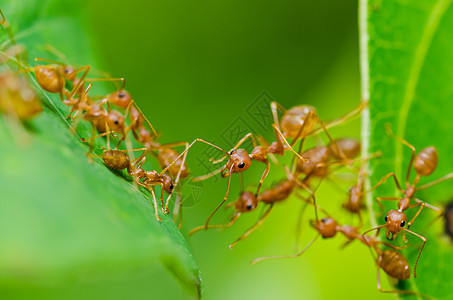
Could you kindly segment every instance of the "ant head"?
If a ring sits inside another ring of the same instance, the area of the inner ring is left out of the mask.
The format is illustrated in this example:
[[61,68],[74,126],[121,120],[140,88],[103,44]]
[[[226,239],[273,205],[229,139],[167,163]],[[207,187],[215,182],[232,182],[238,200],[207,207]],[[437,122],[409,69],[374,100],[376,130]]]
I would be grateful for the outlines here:
[[340,154],[340,150],[348,159],[352,159],[357,157],[360,154],[361,148],[360,142],[357,139],[353,138],[342,138],[335,140],[335,143],[330,143],[329,146],[330,151],[332,156],[337,159],[341,159],[343,158]]
[[427,176],[433,173],[437,166],[438,161],[438,157],[436,148],[434,146],[430,146],[430,147],[425,148],[418,153],[413,164],[414,168],[418,175]]
[[107,96],[108,101],[114,105],[119,106],[117,107],[127,108],[129,104],[132,100],[132,98],[128,91],[127,92],[124,88],[119,90],[112,93]]
[[321,234],[323,238],[328,238],[332,237],[336,235],[337,231],[338,224],[331,218],[330,217],[328,218],[324,218],[320,220],[316,221],[311,220],[311,225]]
[[124,117],[120,112],[112,110],[108,115],[107,118],[107,122],[110,129],[114,131],[119,133],[123,132],[125,123],[125,121]]
[[173,190],[175,185],[172,179],[168,175],[164,174],[162,176],[162,184],[163,188],[166,192],[170,194]]
[[402,212],[393,209],[388,212],[388,213],[385,217],[386,226],[389,232],[393,234],[395,234],[402,230],[402,228],[406,225],[407,221],[407,216]]
[[35,73],[36,79],[39,85],[45,90],[50,93],[60,93],[64,88],[65,84],[65,80],[55,65],[39,65],[35,67]]
[[239,149],[235,150],[231,150],[229,153],[230,157],[228,162],[227,163],[227,169],[229,169],[233,166],[232,172],[235,173],[239,173],[244,171],[248,169],[251,165],[252,161],[247,151],[243,149]]
[[[302,105],[300,106],[296,106],[286,111],[282,117],[281,122],[281,126],[285,135],[291,138],[295,138],[298,134],[301,138],[307,136],[313,129],[316,124],[317,120],[316,116],[317,116],[316,110],[314,107],[306,105]],[[304,127],[302,133],[300,131],[303,125]]]
[[72,81],[76,79],[76,73],[74,73],[75,69],[72,67],[68,65],[64,65],[66,66],[62,66],[60,69],[61,75],[62,73],[65,79]]
[[257,206],[258,205],[258,201],[254,194],[251,192],[243,192],[236,201],[235,200],[234,206],[237,212],[246,212],[254,210]]

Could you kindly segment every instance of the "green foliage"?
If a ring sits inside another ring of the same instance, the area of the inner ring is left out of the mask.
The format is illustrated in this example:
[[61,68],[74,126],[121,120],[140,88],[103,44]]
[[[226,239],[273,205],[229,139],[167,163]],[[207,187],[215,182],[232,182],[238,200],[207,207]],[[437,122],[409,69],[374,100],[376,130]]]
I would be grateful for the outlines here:
[[[453,51],[453,38],[450,31],[453,26],[453,8],[450,0],[430,1],[400,1],[390,0],[374,1],[361,1],[361,35],[363,96],[370,98],[369,118],[364,119],[365,146],[368,153],[381,150],[383,154],[382,159],[371,162],[371,184],[375,183],[383,176],[393,170],[403,183],[410,156],[410,149],[388,136],[384,128],[385,124],[389,123],[396,135],[404,138],[419,150],[432,144],[438,149],[439,163],[437,170],[430,176],[422,179],[422,183],[429,182],[453,171],[453,162],[450,158],[453,147],[453,140],[450,136],[453,129],[452,115],[453,107]],[[444,237],[442,220],[428,225],[436,215],[426,207],[412,227],[413,231],[426,236],[428,240],[419,262],[416,279],[412,278],[406,282],[398,284],[400,289],[411,289],[437,298],[450,299],[453,295],[451,288],[453,249],[449,240]],[[445,182],[429,189],[418,192],[416,197],[441,208],[452,199],[451,189],[453,182]],[[375,207],[371,217],[376,219],[377,224],[384,224],[384,214],[379,216],[379,208],[373,201],[376,196],[398,196],[394,183],[390,180],[368,199],[369,207]],[[411,236],[410,243],[418,246],[409,247],[405,252],[413,269],[421,240]],[[396,208],[396,203],[390,202],[385,208]],[[410,210],[407,214],[410,219],[416,212]]]
[[[107,169],[98,158],[94,163],[89,163],[85,154],[89,148],[78,140],[80,136],[89,137],[91,130],[88,124],[81,122],[78,131],[78,136],[72,134],[63,116],[69,111],[56,96],[49,97],[29,76],[40,93],[45,111],[23,127],[3,116],[0,117],[0,175],[1,189],[0,212],[0,290],[11,290],[16,296],[19,287],[54,286],[72,285],[77,282],[117,281],[121,278],[155,269],[160,263],[175,277],[190,294],[197,296],[200,291],[200,278],[198,268],[182,235],[168,216],[164,216],[161,223],[155,219],[154,210],[147,194],[140,192],[128,181]],[[15,1],[1,7],[16,34],[17,41],[26,46],[30,58],[52,56],[45,50],[45,44],[50,44],[64,53],[73,62],[81,64],[93,64],[92,47],[80,20],[74,16],[80,15],[81,7],[74,1]],[[3,50],[9,46],[6,34],[2,31]],[[97,89],[101,93],[109,90]]]

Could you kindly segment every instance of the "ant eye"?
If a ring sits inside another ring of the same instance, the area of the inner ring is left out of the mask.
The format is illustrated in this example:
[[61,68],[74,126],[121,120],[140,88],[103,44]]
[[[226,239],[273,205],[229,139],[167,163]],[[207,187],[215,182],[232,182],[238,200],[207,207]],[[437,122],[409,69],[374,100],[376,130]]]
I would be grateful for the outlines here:
[[230,155],[231,155],[235,152],[234,148],[232,151],[231,149]]
[[122,98],[126,95],[123,93],[119,93],[118,97],[119,96],[121,98]]
[[120,123],[118,122],[120,121],[116,120],[113,122],[117,125]]
[[245,163],[243,162],[242,162],[237,166],[240,168],[244,168],[245,167]]
[[400,226],[403,227],[405,226],[405,221],[402,221]]
[[385,221],[386,223],[388,219],[388,215],[386,215],[385,217]]
[[249,210],[250,210],[254,207],[250,204],[249,205],[248,204],[246,208]]
[[175,188],[174,187],[172,183],[169,187],[171,189]]
[[67,74],[70,72],[68,71],[70,70],[66,69],[63,71]]
[[326,223],[327,221],[326,217],[325,219],[324,217],[321,221],[323,222],[321,223]]

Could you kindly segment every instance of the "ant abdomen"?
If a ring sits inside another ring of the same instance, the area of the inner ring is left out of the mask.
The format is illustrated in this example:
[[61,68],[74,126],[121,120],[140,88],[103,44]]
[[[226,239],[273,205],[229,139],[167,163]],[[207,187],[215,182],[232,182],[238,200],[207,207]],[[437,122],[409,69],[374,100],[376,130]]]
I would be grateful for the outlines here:
[[433,173],[437,166],[438,161],[438,157],[437,152],[435,147],[431,146],[426,148],[425,148],[418,153],[416,157],[413,165],[415,170],[416,170],[417,174],[424,176],[427,176]]
[[320,146],[309,149],[301,155],[309,161],[307,162],[303,162],[297,159],[298,168],[301,172],[308,175],[309,174],[316,176],[322,177],[326,174],[327,170],[327,166],[326,164],[329,160],[331,158],[331,154],[329,148],[323,146]]
[[378,258],[377,264],[390,276],[397,279],[401,280],[405,280],[410,278],[410,267],[408,262],[404,256],[398,252],[393,250],[386,250],[380,254]]
[[[312,116],[316,115],[316,111],[314,107],[306,105],[302,105],[300,106],[296,106],[286,111],[282,117],[280,124],[284,133],[286,137],[294,138],[298,136],[306,136],[314,129],[316,122],[316,118]],[[300,132],[301,126],[305,123],[303,130],[303,132]],[[312,117],[307,118],[308,114]]]
[[341,138],[335,140],[335,144],[331,143],[329,144],[329,148],[331,152],[331,155],[336,159],[340,159],[344,158],[340,155],[340,151],[347,157],[345,158],[351,159],[355,158],[360,154],[361,148],[360,142],[356,139],[352,138]]
[[31,88],[26,80],[10,72],[5,71],[0,74],[0,111],[6,113],[14,111],[14,113],[18,119],[23,120],[30,119],[42,110],[41,104],[33,89]]
[[110,169],[117,170],[122,170],[130,167],[130,160],[129,156],[125,153],[119,150],[108,150],[103,152],[102,157],[102,158],[105,163]]
[[65,84],[65,80],[58,70],[55,66],[36,66],[35,71],[35,76],[38,83],[43,89],[50,93],[59,93],[63,91]]

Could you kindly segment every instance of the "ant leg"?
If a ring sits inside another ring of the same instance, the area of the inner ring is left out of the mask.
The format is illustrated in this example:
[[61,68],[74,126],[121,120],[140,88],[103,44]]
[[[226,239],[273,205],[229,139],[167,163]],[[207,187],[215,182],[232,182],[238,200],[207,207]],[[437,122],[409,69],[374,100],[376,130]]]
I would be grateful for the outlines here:
[[218,174],[222,172],[223,168],[223,167],[212,172],[202,176],[194,177],[192,179],[193,182],[197,182],[205,180]]
[[173,212],[173,220],[175,224],[176,222],[178,213],[179,211],[179,216],[178,229],[180,230],[182,226],[182,220],[183,216],[182,205],[181,191],[179,188],[177,191],[177,196]]
[[273,203],[272,202],[269,206],[269,207],[265,212],[251,228],[244,233],[244,234],[231,244],[229,246],[230,249],[233,249],[240,241],[244,239],[248,236],[262,224],[267,217],[271,211],[273,207]]
[[208,160],[210,161],[214,164],[220,163],[221,162],[227,157],[230,155],[231,151],[236,150],[237,150],[239,146],[243,144],[248,138],[250,138],[252,142],[254,147],[257,147],[257,143],[255,138],[253,135],[253,133],[248,133],[230,150],[230,152],[223,151],[227,154],[217,160],[212,159],[212,158]]
[[279,109],[283,112],[286,112],[286,109],[281,105],[277,102],[273,101],[272,103],[271,101],[271,109],[274,121],[274,123],[280,131],[280,125],[278,117],[278,113],[277,109]]
[[91,66],[87,65],[86,65],[66,75],[66,77],[67,77],[73,74],[76,74],[83,71],[83,73],[81,77],[79,79],[76,85],[75,85],[67,98],[72,99],[77,92],[83,84],[84,82],[84,80],[91,68]]
[[291,143],[292,148],[295,144],[296,144],[300,137],[303,141],[305,139],[306,133],[303,137],[302,134],[303,133],[307,123],[307,120],[313,116],[312,112],[309,112],[306,116],[303,123],[300,127],[296,135],[293,139]]
[[431,182],[415,188],[416,191],[422,190],[430,187],[442,182],[453,178],[453,173],[450,173],[438,179]]
[[[240,217],[241,213],[235,213],[232,218],[230,222],[228,224],[210,225],[207,228],[220,228],[231,227],[239,217]],[[203,225],[192,229],[188,234],[190,236],[199,231],[206,228],[204,225]]]
[[[325,126],[328,130],[329,129],[343,123],[347,121],[352,120],[359,115],[364,108],[368,105],[368,100],[362,100],[358,107],[353,110],[345,115],[341,117],[326,123]],[[315,135],[320,133],[324,130],[321,127],[310,132],[308,135]]]
[[302,230],[302,218],[309,202],[305,201],[307,199],[303,199],[304,201],[303,205],[302,206],[298,215],[296,225],[295,232],[294,251],[297,251],[300,240],[300,238]]
[[[178,184],[182,170],[185,164],[185,162],[187,155],[188,152],[186,151],[184,155],[179,169],[175,180],[175,186],[174,184],[175,188]],[[171,192],[166,200],[165,209],[164,211],[167,213],[168,213],[168,208],[171,196],[172,196],[172,194]],[[186,145],[186,150],[188,146],[188,142]]]
[[386,175],[374,186],[370,189],[364,192],[364,194],[368,194],[370,192],[374,190],[385,182],[388,178],[392,176],[395,182],[395,184],[398,190],[402,193],[404,193],[394,172],[391,172]]
[[227,199],[229,193],[230,185],[231,181],[232,173],[231,173],[234,166],[233,165],[230,169],[229,177],[228,180],[227,189],[223,200],[218,206],[211,214],[206,221],[205,225],[205,229],[207,229],[209,224],[209,222],[212,217],[216,212],[223,204]]
[[375,230],[376,230],[376,236],[378,236],[381,228],[383,228],[387,226],[385,225],[382,225],[378,226],[374,228],[368,230],[364,232],[363,232],[361,236],[363,241],[370,247],[371,247],[370,243],[368,242],[366,238],[366,234]]
[[288,149],[289,150],[295,154],[301,161],[305,163],[309,161],[308,160],[302,157],[298,152],[294,150],[280,131],[276,126],[277,125],[273,124],[274,133],[277,139],[277,143],[279,143],[283,148],[284,149],[282,142],[285,144]]
[[389,123],[386,123],[385,125],[385,129],[388,135],[393,138],[400,142],[411,149],[412,151],[411,157],[406,175],[406,183],[410,182],[409,181],[410,172],[412,167],[413,161],[415,157],[416,150],[414,146],[410,144],[405,140],[402,138],[398,136],[395,136],[393,132]]
[[380,214],[382,214],[384,210],[384,205],[380,202],[383,201],[397,201],[401,200],[401,198],[395,197],[377,197],[376,200],[379,205],[381,210]]
[[[263,183],[265,179],[269,173],[270,168],[270,164],[268,161],[267,164],[266,168],[263,173],[259,182],[257,190],[255,194],[256,199],[259,195],[260,190]],[[230,175],[231,177],[231,174]]]
[[[309,203],[314,205],[315,217],[316,221],[318,221],[318,214],[317,209],[318,211],[318,206],[316,203],[315,195],[314,191],[313,191],[306,185],[302,182],[300,181],[296,178],[294,178],[295,181],[297,185],[305,190],[309,193],[310,193],[312,200],[313,198],[313,203],[309,202]],[[308,200],[307,198],[305,201]],[[319,185],[318,186],[319,188]]]
[[95,140],[95,139],[103,136],[107,136],[116,132],[112,131],[107,131],[109,132],[102,133],[98,135],[94,136],[90,138],[86,139],[82,137],[81,140],[83,142],[91,141]]
[[143,183],[139,181],[138,180],[138,184],[143,187],[144,187],[150,191],[152,195],[154,207],[156,219],[159,221],[162,221],[158,214],[157,203],[156,196],[153,188],[148,186]]
[[405,228],[401,228],[407,232],[412,234],[420,238],[423,242],[423,243],[420,250],[415,263],[414,268],[414,276],[416,279],[416,270],[419,259],[426,243],[426,238],[416,233]]
[[250,262],[250,264],[254,264],[260,261],[265,260],[272,259],[291,258],[296,258],[300,256],[306,251],[307,251],[310,246],[315,242],[320,235],[318,234],[311,240],[303,250],[298,253],[294,255],[288,255],[274,256],[260,257],[255,259]]
[[380,255],[378,262],[377,263],[377,288],[379,292],[386,293],[405,294],[407,294],[422,295],[418,293],[413,291],[405,290],[384,290],[381,288],[380,271],[380,264],[382,259]]
[[201,142],[213,147],[223,152],[228,155],[228,152],[227,152],[221,148],[211,143],[199,138],[198,138],[194,140],[190,145],[186,146],[186,148],[179,156],[175,158],[176,159],[165,168],[161,171],[160,175],[164,174],[175,162],[179,159],[197,142]]
[[118,89],[120,90],[124,89],[125,83],[125,79],[123,78],[88,78],[83,80],[86,82],[100,82],[104,81],[115,82],[121,81],[122,83],[121,87]]
[[377,244],[382,244],[386,246],[390,247],[396,250],[401,250],[406,248],[410,245],[407,245],[400,247],[394,245],[390,243],[384,241],[380,241],[377,240],[373,242]]

